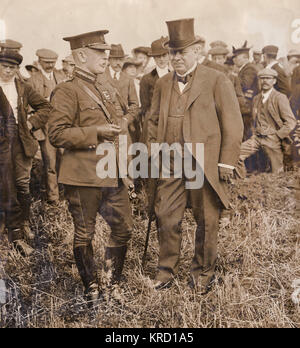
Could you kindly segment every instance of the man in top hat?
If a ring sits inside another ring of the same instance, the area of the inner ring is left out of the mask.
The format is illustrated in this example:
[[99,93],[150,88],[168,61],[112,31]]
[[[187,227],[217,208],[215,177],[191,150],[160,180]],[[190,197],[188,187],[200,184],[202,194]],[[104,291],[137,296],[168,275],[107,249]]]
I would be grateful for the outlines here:
[[161,38],[152,42],[151,47],[151,51],[149,52],[149,56],[154,58],[156,65],[154,69],[149,73],[143,76],[140,85],[141,114],[142,123],[146,127],[143,127],[143,133],[142,140],[146,141],[147,137],[146,132],[147,134],[148,117],[151,106],[154,88],[157,80],[165,75],[170,72],[169,65],[170,61],[168,49],[162,46],[167,40],[167,38],[161,37]]
[[275,70],[276,71],[278,75],[277,77],[277,81],[274,87],[275,89],[284,94],[289,98],[291,94],[291,89],[289,81],[287,76],[283,68],[280,63],[276,60],[279,49],[277,46],[269,45],[270,46],[265,46],[262,51],[266,68]]
[[252,101],[254,97],[258,92],[258,87],[257,70],[255,66],[250,62],[250,56],[249,54],[250,48],[247,47],[247,40],[242,47],[237,49],[233,46],[233,59],[234,63],[238,69],[238,76],[240,80],[246,103],[245,107],[242,113],[244,125],[244,130],[243,141],[244,141],[250,138],[252,134],[253,123],[252,114]]
[[[97,83],[97,76],[106,72],[108,58],[108,52],[112,47],[105,42],[104,36],[108,31],[102,30],[63,39],[70,43],[76,66],[74,79],[59,85],[53,93],[52,101],[53,109],[50,114],[49,125],[49,138],[54,146],[64,148],[59,176],[59,182],[64,184],[66,197],[69,202],[69,209],[72,214],[75,229],[74,242],[74,255],[77,267],[89,299],[96,300],[99,295],[99,287],[94,259],[92,242],[94,237],[97,212],[101,214],[111,228],[111,232],[105,254],[105,269],[107,273],[107,278],[112,282],[120,280],[132,228],[131,211],[127,189],[117,172],[115,177],[100,178],[96,168],[101,156],[96,153],[98,145],[104,143],[108,146],[114,146],[117,153],[119,144],[117,137],[128,124],[122,114],[118,111],[121,107],[118,97],[111,85],[102,81]],[[114,164],[118,169],[117,158]]]
[[75,67],[75,63],[72,55],[69,55],[63,59],[62,62],[62,71],[63,71],[65,75],[65,79],[68,80],[72,79],[73,77]]
[[221,41],[215,41],[210,44],[211,48],[208,52],[211,55],[212,61],[222,66],[224,66],[227,56],[229,53],[229,51],[225,42]]
[[[165,44],[169,51],[171,63],[175,71],[164,76],[156,82],[149,121],[148,132],[148,143],[169,144],[178,143],[182,146],[187,143],[193,144],[204,143],[204,183],[202,188],[189,186],[187,178],[188,174],[186,170],[181,178],[175,177],[173,170],[175,166],[171,165],[171,178],[166,179],[161,176],[157,183],[155,206],[159,236],[160,253],[159,258],[158,272],[154,284],[155,289],[168,287],[178,272],[182,234],[180,227],[188,199],[189,199],[197,225],[195,244],[195,253],[192,264],[190,286],[198,289],[201,293],[207,291],[214,275],[217,253],[217,239],[219,220],[219,216],[221,205],[228,207],[228,199],[224,190],[224,183],[231,178],[235,166],[238,160],[243,130],[242,120],[237,99],[232,84],[225,75],[217,71],[198,64],[198,40],[194,34],[194,19],[183,19],[167,22],[170,40]],[[197,161],[194,150],[190,154],[199,174],[203,171],[202,165]]]
[[[1,105],[1,109],[2,115],[6,115],[6,121],[9,122],[9,140],[11,148],[14,169],[15,182],[17,190],[17,197],[22,209],[21,214],[21,221],[18,227],[9,231],[10,240],[13,242],[25,236],[28,240],[32,240],[34,236],[30,229],[30,209],[31,199],[29,185],[33,158],[38,150],[38,144],[33,135],[34,131],[39,129],[46,124],[50,110],[50,104],[29,86],[17,77],[17,73],[22,62],[23,58],[20,54],[13,50],[0,51],[0,85],[3,93]],[[34,110],[34,114],[29,118],[27,112],[30,106]]]
[[262,63],[262,51],[258,50],[253,50],[253,63],[255,66],[257,70],[258,71],[262,70],[264,67],[264,65]]
[[262,148],[270,160],[271,164],[272,173],[278,173],[282,172],[284,168],[283,161],[283,147],[282,141],[287,138],[296,125],[296,121],[287,98],[285,94],[278,92],[275,87],[278,74],[274,69],[265,68],[258,73],[259,80],[261,91],[254,99],[253,104],[253,118],[255,121],[255,127],[253,136],[247,141],[242,144],[240,159],[240,166],[244,161],[244,160]]
[[[58,57],[57,53],[48,49],[39,49],[36,53],[40,70],[31,77],[28,82],[33,88],[38,93],[47,100],[50,100],[51,94],[58,84],[66,80],[65,74],[55,68]],[[43,129],[42,135],[38,137],[42,155],[44,167],[44,172],[47,196],[47,200],[49,204],[54,205],[58,204],[59,200],[59,189],[57,181],[57,165],[60,155],[59,150],[52,146],[49,141],[47,131],[47,125]]]

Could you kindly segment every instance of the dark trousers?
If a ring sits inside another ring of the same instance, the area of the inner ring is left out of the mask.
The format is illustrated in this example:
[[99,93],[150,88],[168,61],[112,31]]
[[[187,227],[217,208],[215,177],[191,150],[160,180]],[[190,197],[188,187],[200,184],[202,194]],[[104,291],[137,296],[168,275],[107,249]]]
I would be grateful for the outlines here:
[[15,183],[15,179],[10,150],[5,152],[0,152],[0,211],[5,217],[5,224],[8,229],[16,229],[22,227],[22,213],[20,205],[17,199],[17,192]]
[[220,211],[219,199],[209,183],[205,180],[203,188],[198,190],[187,190],[185,187],[185,179],[179,179],[171,178],[169,179],[160,179],[158,183],[155,209],[158,225],[160,250],[158,272],[156,279],[164,282],[169,280],[178,273],[180,253],[182,239],[181,222],[183,218],[188,199],[189,199],[195,220],[197,224],[194,255],[191,267],[191,274],[196,281],[200,280],[205,287],[210,281],[214,273],[217,254],[217,240]]
[[69,209],[72,215],[75,229],[74,244],[74,248],[83,247],[88,247],[94,238],[97,214],[100,213],[111,228],[111,233],[108,246],[113,247],[118,247],[126,245],[131,236],[132,226],[132,215],[127,188],[121,181],[118,187],[101,188],[93,187],[86,187],[65,185],[65,194],[69,204]]

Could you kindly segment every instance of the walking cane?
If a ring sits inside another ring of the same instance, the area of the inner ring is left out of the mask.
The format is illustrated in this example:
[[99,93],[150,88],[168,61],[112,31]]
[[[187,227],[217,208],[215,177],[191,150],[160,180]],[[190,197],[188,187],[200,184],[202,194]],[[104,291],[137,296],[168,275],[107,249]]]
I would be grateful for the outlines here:
[[152,222],[155,215],[155,203],[157,187],[157,184],[155,179],[150,179],[149,190],[150,194],[149,195],[149,207],[148,211],[149,219],[146,237],[145,246],[142,261],[142,269],[144,269],[146,262],[147,252],[149,244],[150,235]]

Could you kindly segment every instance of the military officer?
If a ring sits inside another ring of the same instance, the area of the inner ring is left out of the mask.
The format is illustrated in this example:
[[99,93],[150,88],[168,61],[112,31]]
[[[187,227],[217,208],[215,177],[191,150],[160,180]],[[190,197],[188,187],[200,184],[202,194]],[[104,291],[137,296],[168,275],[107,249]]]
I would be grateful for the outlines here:
[[99,295],[99,287],[94,259],[92,242],[95,232],[96,216],[99,211],[110,227],[111,232],[105,254],[105,269],[111,283],[119,281],[122,272],[127,249],[127,244],[131,236],[132,224],[131,211],[127,189],[123,182],[118,175],[102,179],[97,176],[96,169],[100,157],[96,153],[97,146],[105,142],[110,142],[118,145],[117,137],[122,131],[123,127],[127,125],[126,118],[118,116],[117,107],[117,102],[110,89],[104,82],[97,82],[97,75],[104,74],[107,66],[109,45],[105,42],[104,35],[108,33],[106,29],[63,39],[69,42],[76,65],[74,79],[57,87],[53,94],[52,103],[53,109],[50,115],[49,126],[49,137],[53,146],[60,147],[65,149],[62,159],[59,178],[59,182],[64,184],[66,197],[69,202],[69,209],[72,214],[75,228],[74,243],[74,257],[89,300],[96,300]]
[[[219,217],[221,204],[228,208],[228,200],[222,184],[230,178],[239,156],[243,130],[243,125],[238,103],[232,83],[224,74],[197,64],[198,56],[198,49],[196,45],[199,41],[194,34],[194,19],[183,19],[167,22],[170,40],[166,44],[169,50],[171,62],[175,72],[170,72],[157,81],[155,86],[149,120],[148,133],[148,143],[168,144],[179,143],[183,146],[187,143],[204,143],[204,184],[202,188],[186,188],[186,171],[180,179],[173,174],[168,180],[162,177],[158,180],[155,205],[159,234],[160,255],[157,275],[153,285],[158,290],[169,286],[178,272],[182,234],[180,227],[188,199],[191,205],[197,225],[194,256],[191,268],[191,274],[190,287],[198,289],[201,293],[207,291],[214,275],[217,252],[217,240]],[[193,151],[193,160],[196,161]]]

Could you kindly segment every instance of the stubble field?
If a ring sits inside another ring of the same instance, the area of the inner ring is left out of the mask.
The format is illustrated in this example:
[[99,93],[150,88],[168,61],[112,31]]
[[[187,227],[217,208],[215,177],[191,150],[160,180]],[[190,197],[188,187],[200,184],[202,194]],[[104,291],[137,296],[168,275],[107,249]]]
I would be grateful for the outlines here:
[[[189,266],[193,255],[194,222],[188,210],[182,225],[183,237],[180,273],[171,289],[156,292],[151,286],[151,280],[155,275],[158,253],[158,245],[154,226],[151,234],[148,260],[144,274],[141,269],[141,261],[148,221],[144,211],[145,205],[142,195],[133,203],[134,223],[134,232],[125,266],[126,282],[122,283],[120,289],[115,289],[114,294],[105,296],[93,310],[84,303],[82,284],[73,261],[72,247],[73,231],[72,221],[68,212],[66,202],[62,202],[58,210],[46,206],[44,212],[40,199],[33,203],[33,227],[36,233],[35,252],[30,258],[26,259],[9,249],[6,236],[0,236],[0,279],[5,279],[7,290],[5,304],[0,304],[0,327],[37,328],[47,327],[51,328],[64,327],[74,328],[87,327],[122,328],[163,328],[244,327],[248,328],[267,327],[300,327],[300,305],[293,302],[291,296],[294,291],[293,282],[300,279],[300,234],[299,230],[300,206],[299,190],[293,187],[298,180],[298,173],[277,175],[264,174],[236,182],[231,187],[231,197],[233,209],[231,221],[221,220],[220,228],[216,280],[211,292],[203,296],[191,291],[187,285]],[[100,281],[106,240],[109,230],[101,218],[99,218],[94,246]]]

